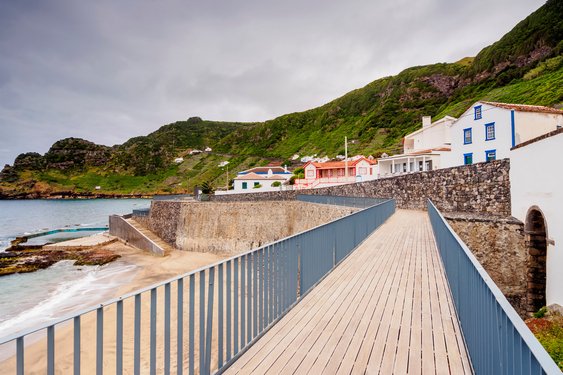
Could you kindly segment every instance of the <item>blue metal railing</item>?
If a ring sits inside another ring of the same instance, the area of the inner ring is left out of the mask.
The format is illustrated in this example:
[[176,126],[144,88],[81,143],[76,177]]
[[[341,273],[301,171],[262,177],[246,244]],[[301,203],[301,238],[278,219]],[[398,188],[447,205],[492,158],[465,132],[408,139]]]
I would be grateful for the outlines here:
[[296,199],[304,202],[326,204],[345,206],[351,207],[364,208],[378,204],[389,199],[378,198],[360,197],[341,196],[321,195],[304,194],[296,195]]
[[[73,348],[61,360],[74,368],[74,374],[79,374],[81,368],[101,374],[104,370],[120,374],[126,369],[136,374],[143,372],[168,374],[173,368],[175,373],[206,374],[223,371],[228,367],[341,261],[395,211],[395,201],[387,200],[331,222],[149,287],[68,316],[44,326],[0,339],[0,344],[15,344],[15,373],[24,374],[26,364],[44,363],[47,374],[54,374],[59,361],[54,353],[67,347]],[[45,352],[26,351],[25,341],[39,332],[46,333],[46,348]],[[55,331],[73,344],[56,348]],[[95,322],[95,329],[88,325],[83,328],[83,322]],[[2,373],[10,373],[8,367],[4,367]],[[84,352],[91,352],[92,356],[83,356]]]
[[452,229],[430,200],[428,203],[428,210],[434,233],[458,315],[472,364],[476,374],[562,374],[558,367],[525,324],[487,273],[464,243]]

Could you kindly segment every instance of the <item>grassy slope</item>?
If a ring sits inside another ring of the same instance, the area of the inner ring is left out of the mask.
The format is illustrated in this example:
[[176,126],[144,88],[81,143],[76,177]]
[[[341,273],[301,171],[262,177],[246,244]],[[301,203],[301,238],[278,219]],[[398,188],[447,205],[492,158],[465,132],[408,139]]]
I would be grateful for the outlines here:
[[[273,159],[285,160],[295,153],[306,155],[316,154],[333,156],[343,153],[343,140],[345,136],[355,141],[349,148],[349,153],[375,154],[400,152],[402,136],[420,127],[420,116],[431,115],[436,119],[448,115],[457,116],[478,99],[545,105],[556,105],[563,102],[563,22],[560,16],[563,12],[563,0],[550,0],[542,7],[520,23],[499,41],[484,49],[474,58],[466,58],[454,63],[445,63],[409,68],[395,76],[382,78],[320,107],[298,113],[288,114],[266,122],[248,124],[206,121],[196,118],[164,126],[147,136],[133,138],[113,150],[109,161],[103,168],[86,165],[83,169],[66,172],[51,169],[40,171],[19,171],[19,180],[14,183],[0,182],[0,189],[17,191],[48,190],[71,190],[79,192],[92,192],[95,186],[102,186],[104,192],[121,193],[158,193],[191,191],[195,185],[208,180],[221,187],[226,184],[226,171],[218,167],[219,161],[228,160],[231,173],[256,165],[262,165]],[[202,149],[207,146],[213,147],[214,153],[186,157],[186,149],[195,148]],[[184,164],[176,165],[171,162],[175,156],[185,156]]]

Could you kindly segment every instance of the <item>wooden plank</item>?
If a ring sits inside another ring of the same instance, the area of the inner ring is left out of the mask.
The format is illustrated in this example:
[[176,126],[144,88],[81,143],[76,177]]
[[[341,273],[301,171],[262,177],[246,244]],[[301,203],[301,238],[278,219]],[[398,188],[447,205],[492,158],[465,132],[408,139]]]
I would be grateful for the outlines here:
[[424,240],[422,233],[419,242],[423,247],[422,266],[422,295],[421,293],[422,310],[422,374],[435,374],[435,369],[434,346],[432,332],[432,320],[430,300],[430,296],[429,275],[427,254],[428,252],[428,245]]
[[[419,230],[419,226],[412,228],[412,235],[408,244],[410,259],[407,284],[406,285],[405,296],[403,301],[402,312],[399,335],[397,343],[397,350],[392,371],[389,370],[388,373],[406,374],[408,370],[409,350],[411,325],[414,295],[415,281],[415,272],[417,256],[420,250],[416,245],[416,240]],[[386,373],[383,369],[381,373]]]
[[441,315],[440,298],[438,287],[438,283],[444,280],[436,278],[435,269],[440,266],[434,259],[434,255],[437,251],[435,244],[432,240],[431,225],[424,225],[423,230],[423,240],[428,250],[426,255],[429,273],[430,300],[432,319],[432,331],[434,347],[434,355],[437,374],[449,374],[450,372],[444,334],[444,329]]
[[[334,315],[334,319],[330,322],[331,326],[324,329],[322,324],[318,327],[319,331],[317,339],[309,350],[303,349],[301,353],[298,358],[294,357],[283,370],[284,374],[295,371],[295,374],[308,374],[312,372],[311,368],[322,354],[328,355],[329,350],[324,350],[331,337],[338,337],[339,327],[342,331],[342,326],[349,322],[353,325],[356,317],[360,316],[363,311],[365,315],[368,310],[367,306],[369,295],[369,291],[376,289],[384,275],[381,269],[385,269],[385,267],[393,262],[393,257],[389,257],[380,264],[373,262],[376,267],[365,277],[355,276],[360,282],[362,279],[369,280],[369,283],[365,283],[366,288],[366,292],[360,294],[360,303],[354,302],[349,306],[357,306],[354,316],[350,311],[341,310]],[[353,336],[355,331],[354,327],[348,327],[347,332]],[[366,243],[369,247],[371,244]]]
[[423,373],[455,374],[472,373],[447,284],[427,215],[423,212],[399,210],[328,276],[229,369],[226,373],[286,373],[290,374],[335,373],[403,373],[416,374]]
[[[415,280],[415,286],[413,296],[413,301],[411,325],[410,340],[409,354],[408,369],[408,373],[417,375],[422,373],[422,334],[421,330],[422,322],[421,302],[422,294],[422,255],[424,248],[418,239],[416,245],[417,250],[416,253]],[[418,228],[418,234],[420,231]]]
[[[309,373],[335,373],[341,363],[343,357],[350,341],[350,335],[354,333],[353,329],[347,330],[345,324],[341,324],[338,330],[329,338],[323,342],[325,349],[323,349],[313,365],[310,369],[304,366],[302,367],[307,369]],[[391,286],[390,278],[395,274],[394,270],[401,255],[399,252],[391,252],[392,256],[388,257],[389,263],[381,263],[375,262],[378,266],[378,273],[380,273],[384,283],[379,285],[376,289],[377,295],[387,295],[385,289],[385,285]],[[342,316],[340,320],[346,323],[352,320],[356,322],[361,319],[361,314],[366,311],[356,310],[359,314],[356,320],[354,316]],[[383,243],[388,243],[392,248],[396,240],[396,236],[391,230],[388,239]],[[376,300],[375,306],[377,306],[377,298],[373,298]],[[381,236],[387,233],[380,233]],[[362,331],[360,335],[365,334]]]
[[[339,301],[341,293],[350,293],[354,288],[354,284],[348,281],[352,275],[357,274],[358,264],[361,264],[361,269],[365,269],[373,265],[367,261],[368,254],[359,254],[358,258],[346,263],[347,267],[346,272],[343,273],[336,270],[319,285],[309,295],[304,298],[303,303],[326,291],[326,297],[316,303],[308,303],[308,308],[305,314],[294,314],[295,318],[284,326],[289,329],[270,332],[267,334],[271,339],[268,344],[257,348],[261,355],[248,361],[245,365],[245,370],[256,371],[268,369],[284,351],[288,347],[292,347],[292,343],[296,336],[301,333],[296,327],[305,327],[309,325],[312,319],[316,316],[321,316],[327,311],[320,309],[324,306],[332,306]],[[243,367],[239,366],[233,366],[233,370]],[[289,320],[287,315],[283,320]],[[331,283],[330,280],[335,280],[335,283]],[[264,358],[264,352],[268,355]],[[238,360],[234,365],[238,365]],[[255,346],[260,345],[258,342]]]
[[[350,262],[345,262],[340,265],[333,272],[331,278],[327,278],[322,282],[326,283],[324,288],[319,288],[308,295],[287,314],[283,319],[273,326],[263,338],[249,349],[245,355],[238,360],[229,368],[229,372],[235,371],[243,367],[258,353],[263,353],[278,347],[286,332],[285,329],[290,329],[303,320],[311,318],[307,313],[314,307],[332,295],[337,295],[339,289],[347,287],[345,280],[348,274],[358,272],[355,268],[355,264]],[[365,254],[366,260],[369,254]]]

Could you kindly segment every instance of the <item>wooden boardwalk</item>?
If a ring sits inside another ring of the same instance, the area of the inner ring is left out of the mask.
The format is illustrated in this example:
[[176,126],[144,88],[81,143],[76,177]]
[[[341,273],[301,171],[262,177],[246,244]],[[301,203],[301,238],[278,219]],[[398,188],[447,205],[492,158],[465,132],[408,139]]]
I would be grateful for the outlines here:
[[227,370],[227,374],[379,374],[462,374],[472,372],[435,243],[427,212],[399,210],[283,318],[276,324]]

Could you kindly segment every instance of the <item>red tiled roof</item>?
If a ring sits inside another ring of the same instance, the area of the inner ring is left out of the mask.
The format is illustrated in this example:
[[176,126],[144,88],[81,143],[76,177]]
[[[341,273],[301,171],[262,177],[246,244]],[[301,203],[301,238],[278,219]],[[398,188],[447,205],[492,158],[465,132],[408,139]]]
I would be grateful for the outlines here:
[[[328,162],[321,163],[317,162],[310,162],[306,164],[310,164],[314,165],[317,169],[330,169],[345,168],[346,166],[346,162],[344,161],[332,161]],[[354,166],[358,163],[363,160],[367,161],[370,165],[374,165],[377,164],[377,160],[371,160],[364,158],[360,158],[356,160],[348,162],[348,167],[350,167]]]
[[413,155],[426,154],[430,153],[434,151],[451,151],[451,148],[445,147],[440,147],[442,148],[437,148],[431,149],[421,150],[409,153],[409,154],[406,155]]
[[483,101],[479,101],[482,103],[494,106],[501,108],[524,112],[531,112],[544,113],[559,114],[563,115],[563,110],[561,110],[549,107],[534,105],[514,104],[493,102]]

